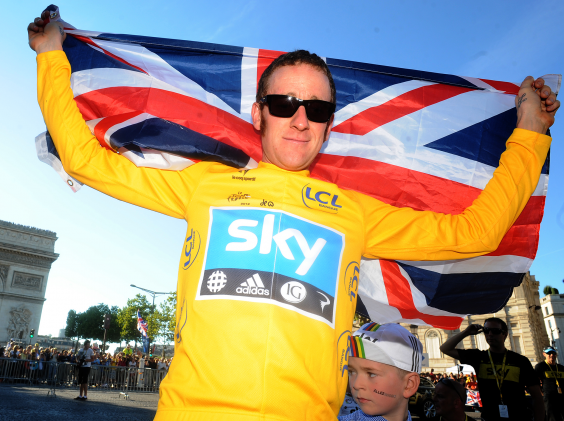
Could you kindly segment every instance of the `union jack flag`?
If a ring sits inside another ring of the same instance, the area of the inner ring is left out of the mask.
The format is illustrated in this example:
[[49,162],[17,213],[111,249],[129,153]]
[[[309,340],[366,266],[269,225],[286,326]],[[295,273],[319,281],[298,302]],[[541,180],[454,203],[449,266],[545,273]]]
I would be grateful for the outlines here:
[[[516,122],[514,99],[519,87],[513,83],[403,69],[328,58],[324,58],[332,73],[337,89],[337,106],[332,134],[310,169],[312,177],[335,183],[341,188],[352,189],[396,206],[456,214],[471,204],[491,178]],[[72,67],[71,86],[82,115],[102,146],[119,153],[137,165],[170,170],[180,170],[201,160],[213,160],[241,168],[254,168],[262,155],[260,137],[251,126],[251,111],[260,77],[266,67],[283,52],[253,48],[78,30],[65,23],[68,36],[63,46]],[[490,313],[502,308],[531,265],[536,253],[547,188],[549,159],[547,158],[538,186],[521,215],[495,252],[471,259],[432,262],[360,260],[351,281],[359,282],[357,311],[380,323],[401,322],[457,329],[465,315]],[[53,166],[76,192],[81,185],[65,173],[47,132],[36,139],[39,158]],[[558,93],[561,75],[547,75],[544,80]],[[57,9],[52,9],[52,19],[60,19]]]
[[144,338],[148,338],[148,324],[142,317],[138,308],[137,315],[137,320],[138,320],[137,324],[137,328]]
[[479,407],[477,406],[482,407],[482,404],[479,391],[473,390],[467,390],[467,400],[466,405],[474,406]]

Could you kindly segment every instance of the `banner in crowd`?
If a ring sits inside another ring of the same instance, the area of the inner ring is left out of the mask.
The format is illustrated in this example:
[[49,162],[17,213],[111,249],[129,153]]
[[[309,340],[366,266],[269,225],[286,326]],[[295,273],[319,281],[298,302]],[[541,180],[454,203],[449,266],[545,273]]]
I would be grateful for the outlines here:
[[138,330],[141,334],[143,338],[148,338],[148,324],[142,317],[138,308],[137,315],[137,328]]
[[[370,196],[395,206],[457,214],[471,204],[491,178],[516,122],[515,100],[518,84],[325,58],[336,84],[337,105],[332,133],[311,168],[311,176]],[[266,68],[281,52],[263,49],[79,30],[65,23],[67,37],[63,46],[72,67],[71,84],[77,104],[90,129],[103,147],[119,153],[140,167],[180,170],[201,160],[210,160],[241,168],[255,168],[262,155],[260,136],[251,126],[251,111],[260,77]],[[363,260],[351,268],[349,283],[359,282],[357,311],[380,323],[401,322],[456,329],[465,315],[495,312],[503,307],[530,267],[536,253],[547,188],[549,161],[547,157],[538,186],[523,212],[495,252],[480,257],[455,261],[430,262]],[[53,166],[75,192],[81,185],[65,173],[49,135],[45,133],[36,139],[39,158]],[[556,93],[560,85],[560,75],[546,75],[545,80]]]

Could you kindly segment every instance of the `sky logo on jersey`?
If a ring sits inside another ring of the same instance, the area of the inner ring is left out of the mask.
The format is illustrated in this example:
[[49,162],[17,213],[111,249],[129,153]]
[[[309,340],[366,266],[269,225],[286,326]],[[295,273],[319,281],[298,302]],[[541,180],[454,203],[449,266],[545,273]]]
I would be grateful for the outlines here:
[[305,206],[309,208],[322,210],[326,211],[330,213],[337,213],[342,206],[338,202],[339,196],[326,191],[321,190],[317,190],[309,184],[306,184],[302,189],[302,200]]
[[[336,230],[278,210],[255,208],[210,208],[210,224],[202,274],[197,299],[232,299],[267,302],[287,308],[333,325],[335,303],[341,259],[344,246],[344,235]],[[208,279],[219,271],[225,275],[225,283],[220,290],[207,288]]]

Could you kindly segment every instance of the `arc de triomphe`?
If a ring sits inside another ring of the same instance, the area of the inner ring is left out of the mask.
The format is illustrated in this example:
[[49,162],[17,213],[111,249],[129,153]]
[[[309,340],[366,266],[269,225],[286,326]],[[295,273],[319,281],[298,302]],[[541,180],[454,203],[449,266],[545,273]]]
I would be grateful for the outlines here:
[[58,254],[54,253],[54,247],[57,237],[55,233],[50,231],[29,227],[0,220],[0,346],[4,346],[10,338],[21,340],[26,344],[29,340],[29,333],[32,328],[38,332],[50,268],[52,263],[58,258]]

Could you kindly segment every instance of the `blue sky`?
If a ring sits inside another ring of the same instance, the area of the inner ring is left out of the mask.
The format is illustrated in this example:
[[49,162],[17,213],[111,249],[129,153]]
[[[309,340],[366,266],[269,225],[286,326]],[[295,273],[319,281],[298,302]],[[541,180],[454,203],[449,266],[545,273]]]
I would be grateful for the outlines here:
[[[213,3],[184,1],[152,2],[141,0],[134,2],[98,0],[96,4],[58,1],[63,18],[80,29],[192,40],[286,51],[302,48],[330,57],[414,69],[499,80],[520,82],[525,76],[564,72],[564,34],[559,27],[559,17],[564,16],[564,4],[561,0],[496,2],[477,0],[471,2],[400,0],[389,2],[379,0],[333,1],[217,1]],[[39,334],[56,334],[64,325],[69,308],[81,311],[100,302],[121,306],[137,293],[130,284],[161,291],[173,291],[176,287],[177,266],[186,227],[184,222],[114,200],[88,188],[74,195],[51,168],[37,161],[33,138],[45,128],[36,100],[35,54],[28,48],[25,27],[48,3],[29,0],[24,2],[12,2],[2,8],[5,19],[1,28],[3,63],[0,74],[4,82],[0,112],[2,127],[0,165],[0,219],[55,231],[59,237],[55,250],[61,255],[51,270]],[[554,138],[549,189],[537,258],[531,269],[543,287],[548,284],[563,289],[564,225],[564,110],[551,131]]]

